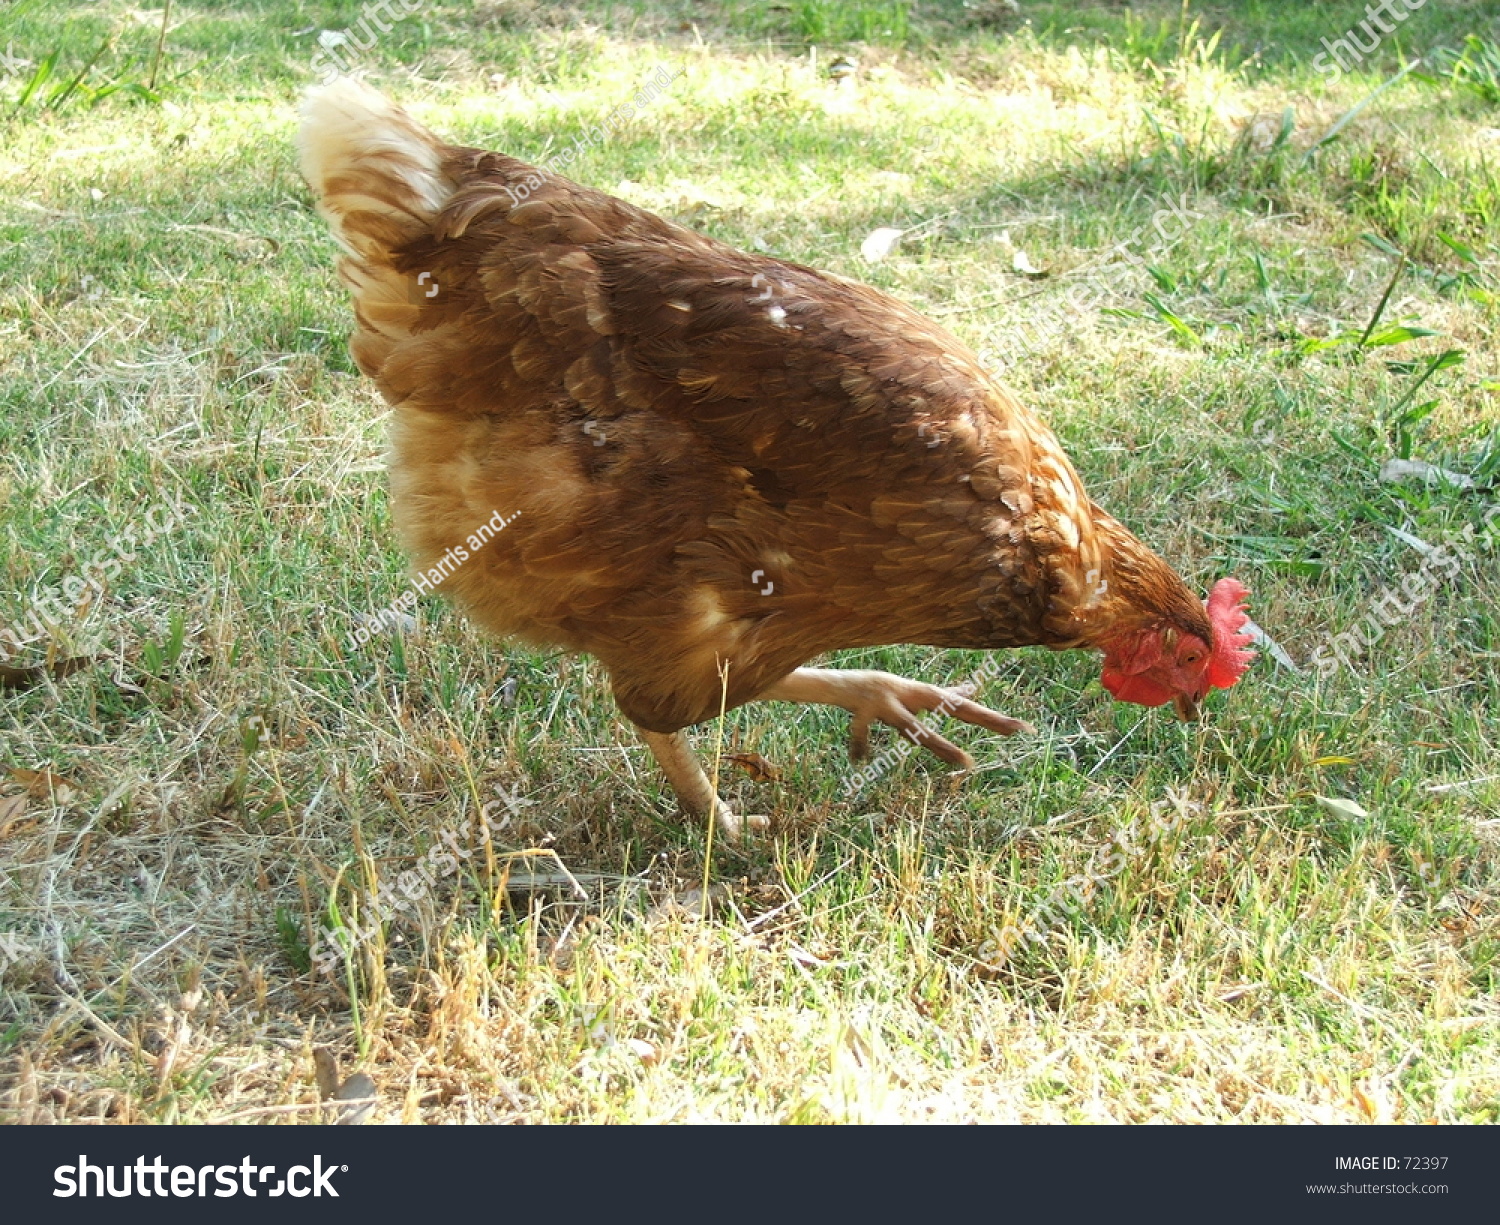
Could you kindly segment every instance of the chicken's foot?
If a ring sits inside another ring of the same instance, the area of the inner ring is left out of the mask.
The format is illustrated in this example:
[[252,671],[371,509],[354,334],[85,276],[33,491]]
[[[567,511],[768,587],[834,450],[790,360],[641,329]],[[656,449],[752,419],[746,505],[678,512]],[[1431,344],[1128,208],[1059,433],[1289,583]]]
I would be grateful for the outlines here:
[[1005,735],[1035,731],[1030,724],[1000,714],[970,700],[972,685],[944,688],[878,671],[799,668],[758,696],[762,699],[841,706],[852,713],[850,757],[857,762],[869,756],[869,728],[875,720],[893,727],[946,762],[966,769],[974,766],[973,758],[920,721],[915,712],[937,710],[952,717]]
[[653,754],[685,810],[695,816],[702,817],[712,812],[724,836],[731,842],[739,842],[746,825],[753,829],[765,829],[769,819],[763,815],[738,816],[717,794],[688,742],[686,732],[658,733],[637,727],[637,731]]

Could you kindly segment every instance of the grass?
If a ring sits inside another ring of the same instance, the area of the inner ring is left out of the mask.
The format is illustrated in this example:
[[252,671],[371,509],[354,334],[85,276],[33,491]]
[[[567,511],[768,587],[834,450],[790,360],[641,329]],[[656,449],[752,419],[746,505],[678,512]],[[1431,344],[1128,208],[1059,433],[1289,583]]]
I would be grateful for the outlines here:
[[[633,93],[660,62],[688,71],[576,176],[722,238],[878,284],[936,317],[984,355],[1061,434],[1093,493],[1202,587],[1230,572],[1253,588],[1255,616],[1300,670],[1263,661],[1194,728],[1108,699],[1082,653],[1012,652],[982,700],[1039,725],[1036,737],[1004,741],[958,732],[982,766],[960,780],[913,753],[849,803],[841,713],[754,705],[724,720],[724,752],[763,755],[781,779],[726,778],[731,801],[775,818],[776,836],[742,850],[704,844],[616,714],[598,665],[485,640],[437,600],[423,599],[418,633],[350,645],[356,618],[389,606],[407,582],[384,502],[381,412],[343,347],[351,318],[327,235],[293,166],[294,105],[322,30],[355,25],[358,5],[212,1],[150,13],[105,0],[8,9],[0,101],[0,623],[21,640],[8,666],[53,674],[0,695],[0,1110],[9,1120],[278,1121],[316,1113],[315,1048],[375,1077],[384,1118],[410,1121],[863,1120],[1500,1122],[1500,854],[1500,589],[1492,549],[1476,546],[1375,644],[1325,674],[1312,659],[1424,561],[1407,540],[1460,542],[1498,498],[1500,118],[1485,83],[1500,36],[1488,5],[1426,5],[1357,70],[1333,79],[1311,61],[1362,16],[1362,4],[1023,5],[1021,20],[950,4],[442,3],[400,23],[360,60],[370,76],[442,132],[539,160]],[[336,975],[317,973],[320,930],[367,928],[360,895],[436,859],[447,835],[465,852],[405,913],[371,929]],[[980,654],[893,647],[838,658],[940,682],[973,674]],[[1381,463],[1399,455],[1472,476],[1474,487],[1381,481]],[[923,227],[878,264],[859,257],[864,237],[881,226]],[[518,799],[486,843],[478,815],[502,787]],[[1152,221],[1170,202],[1193,216],[1167,242]],[[859,60],[852,83],[823,75],[840,52]],[[1449,48],[1376,95],[1410,57]]]

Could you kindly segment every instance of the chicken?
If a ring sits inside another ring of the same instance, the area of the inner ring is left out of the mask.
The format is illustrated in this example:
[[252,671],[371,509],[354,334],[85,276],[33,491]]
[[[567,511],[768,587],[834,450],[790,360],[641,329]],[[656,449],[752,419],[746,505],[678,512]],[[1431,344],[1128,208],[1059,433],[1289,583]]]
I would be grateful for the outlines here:
[[[1116,698],[1153,707],[1170,701],[1188,719],[1211,688],[1232,686],[1250,662],[1243,586],[1223,578],[1204,604],[1164,561],[1089,499],[1060,443],[955,337],[884,293],[825,273],[736,249],[508,156],[446,144],[368,87],[343,79],[308,93],[300,141],[301,167],[346,254],[339,269],[354,298],[353,356],[392,408],[390,474],[393,519],[418,572],[490,632],[595,656],[608,671],[617,704],[651,749],[683,805],[737,837],[743,822],[714,792],[682,730],[752,700],[834,704],[852,712],[851,755],[860,760],[876,720],[914,737],[949,764],[972,766],[970,755],[918,722],[917,713],[936,710],[1002,735],[1032,730],[957,691],[877,672],[803,667],[834,649],[906,643],[953,648],[1084,647],[1104,652],[1102,683]],[[506,530],[470,539],[499,515]]]

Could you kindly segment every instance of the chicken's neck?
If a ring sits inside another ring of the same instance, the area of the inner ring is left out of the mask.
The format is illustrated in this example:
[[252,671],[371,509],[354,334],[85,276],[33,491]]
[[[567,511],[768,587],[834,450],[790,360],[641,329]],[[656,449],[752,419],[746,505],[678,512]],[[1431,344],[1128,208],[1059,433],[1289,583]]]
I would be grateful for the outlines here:
[[1114,518],[1091,503],[1093,549],[1079,549],[1066,558],[1059,557],[1052,569],[1052,598],[1044,624],[1056,647],[1089,646],[1105,649],[1124,637],[1169,626],[1211,642],[1211,630],[1203,605],[1171,567]]

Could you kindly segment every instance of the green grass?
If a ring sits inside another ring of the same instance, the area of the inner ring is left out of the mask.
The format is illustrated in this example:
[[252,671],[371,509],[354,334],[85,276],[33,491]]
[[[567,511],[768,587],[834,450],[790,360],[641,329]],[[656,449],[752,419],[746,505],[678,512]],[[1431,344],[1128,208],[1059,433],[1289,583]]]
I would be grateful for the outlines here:
[[[6,1117],[186,1122],[316,1103],[310,1048],[328,1046],[376,1077],[386,1118],[422,1120],[1500,1121],[1498,954],[1500,595],[1493,548],[1469,548],[1451,576],[1348,665],[1320,676],[1312,657],[1423,561],[1391,528],[1430,544],[1459,541],[1499,498],[1500,114],[1485,86],[1500,38],[1492,5],[1425,5],[1358,70],[1332,80],[1312,59],[1363,15],[1363,4],[1023,5],[1021,20],[981,21],[957,3],[430,4],[360,57],[371,78],[443,133],[539,160],[633,93],[659,62],[688,70],[656,104],[576,167],[576,177],[731,242],[872,282],[943,321],[1056,427],[1094,495],[1202,587],[1230,572],[1252,587],[1254,615],[1302,670],[1263,661],[1195,727],[1108,700],[1083,653],[1012,652],[982,700],[1041,729],[1014,741],[956,732],[982,764],[963,779],[912,753],[849,803],[842,713],[755,704],[725,720],[725,747],[775,762],[780,782],[725,779],[732,803],[775,818],[773,838],[708,859],[713,913],[703,918],[704,830],[685,826],[646,752],[619,722],[599,666],[486,640],[437,600],[422,601],[420,633],[350,646],[356,616],[387,607],[406,583],[384,500],[381,411],[344,350],[351,312],[291,150],[296,95],[312,78],[317,32],[354,25],[359,4],[174,4],[155,90],[146,92],[162,14],[102,1],[11,6],[0,30],[0,629],[23,625],[43,592],[74,585],[8,664],[91,658],[90,666],[0,696],[0,930],[25,951],[0,963],[0,1108]],[[329,978],[312,965],[317,930],[362,922],[356,895],[411,870],[449,832],[472,853]],[[940,682],[973,674],[980,654],[891,647],[837,658]],[[103,550],[152,510],[173,520],[88,592]],[[1420,459],[1474,478],[1474,488],[1381,481],[1389,458]],[[486,850],[475,817],[501,785],[528,800]],[[876,265],[858,254],[871,229],[924,227]],[[1197,215],[1169,242],[1151,228],[1170,202]],[[852,83],[823,75],[837,53],[859,60]],[[1412,58],[1447,47],[1425,66],[1370,97]],[[590,893],[573,900],[558,860]]]

